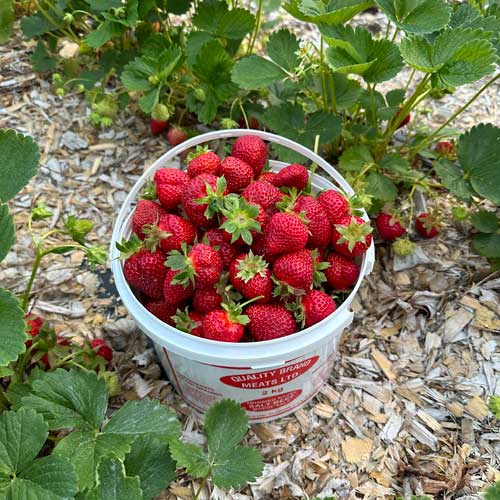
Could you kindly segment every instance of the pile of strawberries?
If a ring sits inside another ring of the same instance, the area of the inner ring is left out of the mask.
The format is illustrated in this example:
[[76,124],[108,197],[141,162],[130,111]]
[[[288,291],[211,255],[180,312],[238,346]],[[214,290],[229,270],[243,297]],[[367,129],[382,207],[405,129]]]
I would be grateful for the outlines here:
[[222,160],[213,152],[201,147],[187,159],[187,169],[162,168],[157,171],[144,196],[138,203],[132,218],[133,233],[129,240],[116,244],[125,259],[124,276],[146,309],[166,323],[182,331],[211,340],[230,342],[268,340],[292,334],[319,322],[334,312],[337,306],[336,301],[358,280],[359,268],[355,258],[365,253],[372,241],[370,225],[353,212],[347,199],[335,189],[326,190],[317,196],[311,190],[311,180],[305,167],[298,164],[288,165],[278,173],[264,170],[268,157],[266,145],[258,136],[248,135],[236,139],[229,156]]

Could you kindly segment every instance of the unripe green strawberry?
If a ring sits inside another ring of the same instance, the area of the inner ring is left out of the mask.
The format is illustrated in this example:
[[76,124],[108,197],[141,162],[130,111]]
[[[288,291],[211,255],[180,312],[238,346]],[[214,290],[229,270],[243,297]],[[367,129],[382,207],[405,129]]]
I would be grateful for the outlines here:
[[409,240],[405,238],[403,239],[397,239],[397,240],[393,242],[392,246],[394,251],[396,255],[404,257],[412,254],[414,250],[414,244]]

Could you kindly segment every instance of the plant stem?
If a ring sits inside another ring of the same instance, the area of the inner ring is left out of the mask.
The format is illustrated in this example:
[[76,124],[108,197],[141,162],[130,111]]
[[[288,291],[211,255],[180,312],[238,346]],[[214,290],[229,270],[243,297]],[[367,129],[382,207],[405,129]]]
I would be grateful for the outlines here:
[[411,73],[406,84],[404,89],[406,93],[413,78],[416,73],[416,69],[414,68],[413,68]]
[[262,19],[263,0],[259,0],[258,2],[258,6],[256,16],[256,20],[254,30],[251,37],[249,46],[247,51],[247,55],[251,54],[253,51],[254,47],[260,27]]
[[38,246],[36,248],[36,257],[33,266],[29,282],[23,296],[21,307],[26,313],[28,307],[30,295],[31,290],[42,258],[44,254],[40,250]]
[[394,42],[398,33],[399,33],[399,28],[396,27],[396,29],[391,39],[391,42]]
[[390,31],[391,26],[391,22],[389,19],[388,21],[385,34],[384,39],[388,39]]
[[473,96],[446,121],[423,141],[419,146],[410,152],[410,158],[416,155],[421,149],[425,147],[432,142],[435,137],[450,123],[454,120],[474,102],[483,92],[497,80],[500,78],[500,73],[498,73],[478,90]]
[[328,77],[331,96],[331,104],[332,112],[335,113],[337,112],[337,108],[335,94],[335,83],[333,79],[333,73],[329,70]]
[[209,471],[202,480],[202,481],[195,495],[193,500],[198,500],[200,494],[206,484],[207,481],[210,473],[210,471]]
[[324,109],[327,110],[328,104],[326,85],[326,82],[324,70],[324,45],[323,36],[321,36],[320,43],[320,72],[322,92],[323,101],[324,105]]

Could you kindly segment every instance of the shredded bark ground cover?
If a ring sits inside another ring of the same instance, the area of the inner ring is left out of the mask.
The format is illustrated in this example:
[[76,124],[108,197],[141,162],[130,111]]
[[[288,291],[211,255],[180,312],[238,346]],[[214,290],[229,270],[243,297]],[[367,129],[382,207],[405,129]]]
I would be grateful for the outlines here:
[[[487,396],[500,392],[500,273],[491,274],[486,262],[470,249],[469,226],[451,220],[452,198],[443,197],[438,201],[445,216],[445,227],[438,239],[428,241],[418,240],[414,256],[395,259],[389,247],[377,245],[378,262],[354,302],[355,323],[343,336],[339,359],[328,383],[311,403],[291,416],[267,424],[253,425],[248,442],[262,450],[267,467],[257,483],[238,493],[225,493],[208,484],[201,498],[230,499],[304,498],[331,495],[341,498],[389,498],[411,494],[428,494],[440,498],[473,499],[500,475],[500,435],[497,421],[487,412]],[[78,94],[60,99],[52,93],[49,83],[32,72],[29,57],[34,47],[18,39],[0,49],[0,127],[10,127],[31,135],[39,142],[42,153],[40,173],[11,205],[19,228],[17,243],[0,268],[0,282],[16,292],[27,283],[33,257],[25,227],[31,205],[42,200],[55,213],[49,225],[74,212],[95,221],[94,243],[107,244],[118,211],[128,191],[145,168],[167,148],[166,140],[150,136],[145,120],[136,115],[119,116],[112,128],[99,132],[87,123],[88,106]],[[189,408],[165,380],[149,340],[139,332],[116,296],[109,271],[91,272],[82,264],[83,254],[75,253],[69,257],[54,256],[46,260],[35,286],[34,312],[50,321],[60,335],[79,339],[105,336],[117,351],[114,362],[122,380],[123,394],[112,401],[116,407],[126,400],[146,397],[157,398],[174,409],[183,421],[185,438],[200,443],[204,437]],[[500,125],[496,86],[480,98],[461,124],[466,128],[483,120]],[[475,90],[467,87],[456,96],[432,103],[432,118],[439,124]],[[192,481],[180,475],[160,499],[192,498]],[[377,23],[374,15],[366,22]]]

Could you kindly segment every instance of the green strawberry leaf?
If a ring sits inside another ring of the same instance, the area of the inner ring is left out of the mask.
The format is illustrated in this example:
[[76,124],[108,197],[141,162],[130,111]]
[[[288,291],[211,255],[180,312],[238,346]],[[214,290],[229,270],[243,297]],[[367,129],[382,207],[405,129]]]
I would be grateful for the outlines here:
[[341,170],[346,171],[361,171],[365,165],[370,163],[374,163],[374,160],[367,146],[362,145],[358,145],[346,149],[342,154],[339,159],[338,164]]
[[450,18],[451,8],[444,0],[414,0],[410,2],[403,0],[375,0],[378,6],[386,13],[390,20],[395,23],[397,27],[408,33],[430,33],[437,31],[446,26]]
[[166,3],[167,7],[167,11],[174,14],[179,15],[186,13],[190,8],[193,0],[167,0]]
[[[334,97],[337,110],[344,110],[349,108],[358,102],[363,90],[361,86],[357,81],[350,79],[345,75],[341,73],[333,73],[333,79]],[[327,92],[331,99],[331,89],[328,85]]]
[[24,408],[18,411],[5,411],[0,416],[0,492],[3,498],[39,500],[63,500],[73,497],[76,493],[76,477],[71,463],[63,458],[50,456],[36,459],[48,436],[48,428],[42,417],[30,409]]
[[400,50],[404,59],[415,69],[433,74],[432,85],[443,87],[449,86],[454,87],[474,82],[494,71],[494,64],[497,59],[494,46],[482,36],[480,31],[468,29],[455,29],[443,31],[433,42],[421,36],[412,35],[404,38],[400,45]]
[[488,487],[484,493],[484,500],[498,500],[500,497],[500,481],[499,481]]
[[99,463],[98,472],[98,484],[85,498],[89,500],[142,500],[143,496],[140,485],[140,481],[139,477],[127,477],[123,463],[119,460],[115,458],[106,458]]
[[449,27],[454,28],[471,28],[475,30],[483,30],[487,32],[495,33],[500,30],[500,19],[494,15],[483,16],[479,9],[467,3],[463,3],[457,5],[457,6],[452,13],[449,23]]
[[388,202],[394,201],[398,193],[397,187],[391,179],[383,174],[375,172],[371,172],[365,179],[366,183],[365,190],[366,193],[381,201]]
[[134,440],[134,436],[125,436],[109,435],[105,433],[99,433],[88,431],[74,431],[63,438],[57,445],[54,450],[53,455],[68,459],[74,466],[77,477],[78,487],[80,491],[91,489],[95,486],[96,476],[95,472],[102,459],[106,457],[114,457],[120,460],[124,460],[126,456],[131,450],[131,446]]
[[262,57],[255,55],[250,55],[239,60],[235,65],[232,72],[232,81],[243,89],[254,90],[266,87],[287,77],[287,73],[277,65],[271,61]]
[[104,418],[107,407],[108,397],[105,381],[93,372],[58,369],[52,372],[43,373],[38,379],[32,382],[30,394],[22,398],[22,404],[34,409],[44,417],[50,429],[77,428],[84,430],[98,430]]
[[2,234],[2,238],[0,240],[0,262],[4,259],[7,254],[15,241],[15,228],[14,224],[13,219],[6,204],[0,204],[0,234]]
[[[30,39],[40,36],[53,31],[57,30],[57,26],[51,23],[45,16],[40,13],[36,13],[30,16],[24,16],[21,20],[21,28],[25,38]],[[59,17],[55,12],[49,10],[51,16],[54,16],[57,20]]]
[[292,33],[285,29],[281,29],[270,36],[266,48],[268,55],[274,63],[288,71],[292,71],[297,67],[300,62],[298,53],[300,48],[298,39]]
[[255,17],[247,10],[240,8],[234,8],[229,10],[226,3],[222,1],[210,0],[204,0],[198,7],[193,17],[192,22],[198,29],[203,30],[217,37],[240,40],[253,29],[255,22]]
[[460,200],[469,201],[474,193],[474,191],[470,184],[469,180],[464,179],[464,172],[460,166],[454,164],[445,158],[441,158],[438,162],[434,164],[434,169],[444,185],[450,192]]
[[0,366],[6,366],[11,362],[16,360],[19,355],[25,351],[25,342],[28,337],[25,332],[26,326],[24,318],[24,312],[17,297],[6,289],[0,288],[0,316],[2,320],[0,323]]
[[373,5],[373,1],[369,0],[337,0],[326,2],[319,0],[290,0],[283,6],[285,10],[294,17],[302,21],[317,24],[321,23],[331,25],[343,24],[359,13]]
[[179,440],[175,440],[170,443],[170,450],[173,458],[176,462],[178,466],[185,468],[189,474],[196,478],[201,478],[210,473],[210,465],[208,461],[208,457],[200,446],[190,443],[185,443]]
[[13,26],[14,20],[14,0],[4,0],[0,5],[0,43],[6,42],[10,37],[12,33]]
[[169,439],[175,439],[180,433],[180,424],[175,414],[168,410],[165,406],[154,400],[143,400],[141,401],[128,401],[114,414],[104,428],[104,433],[124,436],[133,435],[135,436],[153,434],[159,436],[164,436]]
[[103,11],[110,10],[113,8],[118,8],[122,6],[121,0],[85,0],[93,11]]
[[175,478],[175,473],[176,465],[170,454],[168,446],[165,440],[152,435],[144,435],[137,438],[133,443],[131,452],[127,456],[124,462],[127,476],[138,476],[140,480],[140,485],[144,498],[151,498],[160,494]]
[[188,65],[192,68],[196,60],[198,54],[201,49],[206,43],[214,40],[213,36],[209,33],[205,31],[193,31],[187,36],[185,50]]
[[497,217],[495,212],[484,210],[479,210],[470,215],[470,219],[473,226],[479,231],[483,233],[496,233],[499,228],[499,221]]
[[500,258],[500,234],[496,233],[480,233],[473,236],[472,243],[473,248],[481,255],[489,259],[496,259]]
[[2,181],[0,184],[0,203],[6,202],[15,196],[29,181],[37,173],[40,155],[38,147],[31,137],[20,134],[13,130],[8,129],[0,130],[0,157],[2,160]]
[[496,127],[491,124],[480,124],[460,136],[456,147],[458,159],[466,177],[476,192],[496,204],[500,204],[500,128]]
[[104,20],[96,30],[92,31],[85,36],[85,40],[89,46],[95,49],[98,49],[113,38],[118,37],[125,31],[125,27],[120,23],[114,22],[110,20]]
[[387,40],[375,40],[368,30],[360,27],[354,29],[349,26],[324,26],[320,28],[321,32],[330,45],[326,52],[326,61],[333,70],[342,73],[353,73],[361,75],[367,83],[379,83],[390,79],[397,75],[402,68],[403,64],[397,45]]

